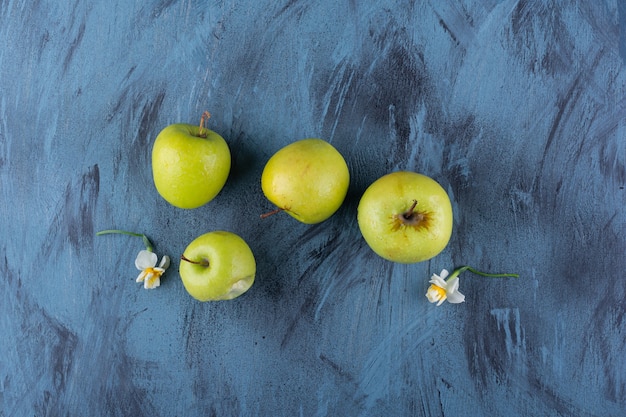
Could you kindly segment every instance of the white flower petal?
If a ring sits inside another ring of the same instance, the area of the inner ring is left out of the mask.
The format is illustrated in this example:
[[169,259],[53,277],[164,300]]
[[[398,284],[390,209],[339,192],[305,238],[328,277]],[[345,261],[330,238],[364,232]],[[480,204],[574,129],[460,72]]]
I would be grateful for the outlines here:
[[159,268],[162,268],[164,272],[170,265],[170,260],[169,256],[165,255],[166,256],[163,256],[159,265]]
[[465,301],[465,296],[461,293],[457,291],[453,292],[449,292],[448,295],[447,300],[451,303],[461,303]]
[[446,290],[450,293],[457,291],[459,287],[459,278],[457,277],[453,277],[455,278],[452,278],[446,282]]
[[443,269],[439,276],[440,278],[445,280],[445,279],[449,274],[448,270],[447,269]]
[[446,281],[437,275],[436,274],[432,274],[434,275],[431,277],[430,283],[438,286],[445,289],[447,286],[447,285]]
[[135,261],[135,265],[137,269],[142,270],[153,267],[156,265],[158,258],[156,254],[147,250],[143,250],[139,252]]
[[146,270],[142,270],[139,274],[137,278],[136,277],[136,282],[140,282],[144,280],[145,280],[146,274],[147,274]]

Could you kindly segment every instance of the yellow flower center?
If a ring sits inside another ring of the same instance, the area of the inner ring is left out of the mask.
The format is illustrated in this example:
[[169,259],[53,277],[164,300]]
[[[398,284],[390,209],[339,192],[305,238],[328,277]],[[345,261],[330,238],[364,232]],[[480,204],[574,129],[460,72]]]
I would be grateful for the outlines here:
[[147,277],[149,281],[149,283],[153,282],[156,278],[160,278],[164,271],[160,268],[146,268],[144,271],[146,279]]
[[438,296],[438,299],[442,299],[447,297],[447,293],[446,289],[443,288],[434,284],[431,284],[430,290],[436,292]]

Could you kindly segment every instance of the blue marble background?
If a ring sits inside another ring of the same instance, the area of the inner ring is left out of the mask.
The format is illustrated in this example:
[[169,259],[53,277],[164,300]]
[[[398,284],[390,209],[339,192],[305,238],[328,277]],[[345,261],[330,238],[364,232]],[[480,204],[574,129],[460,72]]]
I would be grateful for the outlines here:
[[[196,416],[624,416],[626,408],[626,226],[626,5],[623,0],[542,2],[529,0],[435,1],[172,0],[69,2],[8,0],[0,2],[0,334],[0,416]],[[377,177],[397,169],[417,170],[438,180],[451,195],[455,217],[453,238],[444,252],[427,263],[394,265],[375,256],[361,238],[355,218],[359,196]],[[142,240],[124,236],[95,236],[97,230],[117,228],[147,233],[158,252],[177,258],[191,240],[204,232],[225,228],[246,238],[258,259],[257,281],[249,292],[232,302],[198,303],[188,296],[179,279],[176,259],[157,290],[145,291],[135,281],[134,260]],[[282,146],[310,135],[325,138],[344,154],[353,176],[348,197],[339,212],[325,223],[308,227],[284,215],[261,220],[258,215],[273,208],[260,191],[259,177],[268,158]],[[171,207],[156,194],[151,177],[151,144],[162,127],[175,122],[197,123],[203,110],[212,111],[211,127],[225,137],[233,154],[233,168],[227,185],[214,202],[190,212]],[[493,272],[519,272],[520,279],[493,280],[465,273],[460,280],[466,303],[436,307],[424,298],[430,274],[465,264]]]

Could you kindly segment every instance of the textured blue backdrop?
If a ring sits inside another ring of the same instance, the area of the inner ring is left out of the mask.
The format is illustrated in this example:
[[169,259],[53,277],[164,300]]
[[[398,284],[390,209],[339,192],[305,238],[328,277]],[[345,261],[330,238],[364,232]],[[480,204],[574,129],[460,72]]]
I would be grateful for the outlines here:
[[[623,0],[558,2],[558,8],[539,1],[355,1],[311,0],[208,1],[176,0],[69,2],[0,0],[0,416],[194,416],[622,416],[626,407],[626,242],[626,6]],[[449,248],[431,261],[413,265],[394,265],[375,256],[363,242],[356,223],[356,207],[363,190],[378,177],[397,168],[419,171],[435,178],[450,192],[456,219]],[[247,294],[231,302],[198,304],[185,293],[174,261],[158,290],[147,291],[134,282],[139,239],[122,236],[94,237],[96,231],[112,227],[148,233],[159,252],[176,258],[195,236],[218,228],[237,232],[249,242],[258,260],[257,282]],[[308,136],[325,137],[346,156],[353,180],[342,209],[326,223],[308,227],[282,214],[261,221],[258,215],[273,208],[260,193],[260,174],[267,159],[282,146]],[[210,125],[230,143],[234,165],[228,183],[216,201],[188,212],[171,207],[156,194],[150,172],[151,143],[165,125],[176,122],[196,123],[204,109],[213,113]],[[424,298],[430,274],[464,264],[495,272],[519,272],[520,280],[491,280],[466,274],[460,280],[466,303],[436,307]]]

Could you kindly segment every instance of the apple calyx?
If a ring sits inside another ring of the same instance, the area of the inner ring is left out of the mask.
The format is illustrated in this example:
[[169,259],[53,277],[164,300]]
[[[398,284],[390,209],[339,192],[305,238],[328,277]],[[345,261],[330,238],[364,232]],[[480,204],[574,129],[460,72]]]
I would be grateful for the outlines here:
[[409,209],[402,213],[396,215],[394,221],[393,230],[397,230],[402,227],[412,227],[415,229],[420,229],[424,228],[428,229],[430,222],[430,213],[426,212],[416,211],[418,201],[414,199]]
[[211,115],[208,111],[204,111],[201,116],[199,127],[198,137],[204,138],[208,137],[206,132],[204,132],[205,126],[204,128],[205,121],[207,121],[211,116]]
[[210,264],[208,260],[209,259],[203,258],[199,261],[189,260],[184,254],[179,258],[182,260],[193,264],[198,265],[205,267],[208,267]]

